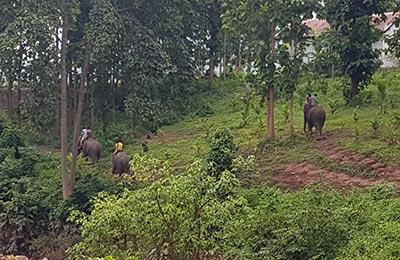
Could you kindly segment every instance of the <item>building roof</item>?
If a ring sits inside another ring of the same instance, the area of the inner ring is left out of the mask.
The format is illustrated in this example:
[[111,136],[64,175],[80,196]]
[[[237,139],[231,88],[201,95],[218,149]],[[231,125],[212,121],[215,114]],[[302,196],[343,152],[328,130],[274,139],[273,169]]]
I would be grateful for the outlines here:
[[314,35],[320,35],[322,34],[330,28],[330,24],[325,20],[315,19],[309,19],[304,22],[304,24],[308,26],[311,30],[310,30],[306,33],[306,37],[314,37]]
[[386,20],[383,20],[382,17],[375,15],[374,14],[373,18],[376,19],[377,25],[376,23],[376,28],[384,32],[386,32],[394,23],[397,17],[400,17],[400,13],[395,13],[397,14],[391,13],[386,13]]
[[[330,27],[330,25],[326,20],[314,19],[309,19],[304,22],[304,24],[308,26],[311,30],[307,33],[306,32],[306,37],[314,37],[315,34],[320,35],[327,31]],[[375,27],[380,30],[384,32],[385,32],[390,29],[393,25],[396,18],[396,17],[400,17],[400,13],[386,13],[386,20],[384,20],[381,16],[375,15],[373,15],[374,20],[376,23]]]

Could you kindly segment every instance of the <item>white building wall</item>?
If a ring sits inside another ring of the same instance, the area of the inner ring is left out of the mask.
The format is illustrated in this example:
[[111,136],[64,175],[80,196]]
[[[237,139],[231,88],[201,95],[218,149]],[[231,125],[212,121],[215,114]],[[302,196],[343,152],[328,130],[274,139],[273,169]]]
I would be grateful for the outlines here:
[[387,42],[385,41],[385,37],[392,36],[397,29],[395,26],[391,26],[391,27],[383,36],[380,40],[372,45],[373,48],[381,51],[380,55],[380,59],[382,63],[381,67],[386,68],[400,67],[400,63],[398,59],[389,53],[387,54],[384,52],[387,50],[388,46]]
[[314,53],[315,55],[315,50],[314,46],[310,44],[311,45],[307,45],[305,50],[305,54],[303,58],[303,62],[305,63],[309,63],[313,58]]

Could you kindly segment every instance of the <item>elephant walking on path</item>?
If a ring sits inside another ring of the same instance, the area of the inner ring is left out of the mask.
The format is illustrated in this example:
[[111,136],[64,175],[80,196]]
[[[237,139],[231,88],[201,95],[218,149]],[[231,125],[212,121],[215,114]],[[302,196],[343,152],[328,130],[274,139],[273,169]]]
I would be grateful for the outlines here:
[[308,126],[307,129],[307,136],[310,136],[312,132],[312,128],[315,127],[317,132],[318,137],[321,137],[322,133],[322,131],[326,118],[326,114],[323,108],[322,108],[318,106],[314,106],[310,108],[309,109],[307,105],[305,105],[303,110],[304,114],[304,132],[306,132],[306,126]]
[[91,137],[88,137],[84,142],[82,146],[82,152],[84,157],[88,157],[95,162],[98,162],[101,156],[102,152],[102,147],[100,143]]
[[122,151],[120,151],[114,156],[112,169],[112,173],[120,175],[124,173],[129,174],[131,173],[129,164],[130,158],[127,154]]

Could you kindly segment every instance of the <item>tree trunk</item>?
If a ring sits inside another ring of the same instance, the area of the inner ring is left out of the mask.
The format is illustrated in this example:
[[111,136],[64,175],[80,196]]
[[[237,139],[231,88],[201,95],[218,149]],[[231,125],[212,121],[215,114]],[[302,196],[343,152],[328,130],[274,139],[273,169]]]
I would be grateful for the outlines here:
[[304,104],[303,111],[303,130],[305,134],[306,132],[307,122],[307,118],[306,109],[307,103],[305,106]]
[[77,112],[77,102],[78,104],[77,98],[78,100],[77,94],[78,96],[77,92],[79,79],[78,69],[75,65],[74,69],[73,74],[74,72],[74,81],[72,87],[72,98],[73,96],[72,100],[71,98],[72,104],[70,111],[72,112],[71,115],[71,125],[72,125],[76,124],[74,122],[75,116]]
[[241,72],[242,70],[242,60],[241,45],[240,37],[239,36],[238,50],[237,63],[236,72]]
[[329,77],[332,78],[335,76],[335,68],[334,64],[330,64],[329,69]]
[[[19,127],[21,128],[21,107],[20,105],[22,97],[21,92],[21,85],[19,81],[17,84],[17,106],[17,115],[16,113],[17,118],[17,122]],[[23,48],[21,43],[19,44],[18,59],[18,72],[21,72],[22,70],[23,52]]]
[[219,65],[218,63],[219,75],[218,75],[221,79],[222,75],[222,65],[223,61],[222,58],[222,54],[220,51],[218,55],[219,59]]
[[359,80],[352,77],[351,80],[351,88],[352,86],[351,93],[351,98],[353,101],[358,94],[359,92],[358,85],[359,87]]
[[67,110],[71,111],[71,112],[66,114],[68,114],[68,122],[67,120],[68,125],[72,125],[72,118],[74,113],[72,112],[71,108],[73,108],[73,103],[72,92],[74,81],[74,69],[72,65],[73,63],[71,59],[68,59],[67,62],[70,65],[68,66],[67,67],[67,96],[71,96],[69,97],[71,98],[67,99]]
[[210,55],[209,68],[209,84],[212,85],[214,80],[214,57],[211,53]]
[[87,74],[89,69],[90,57],[90,49],[86,49],[82,71],[78,99],[77,110],[74,122],[73,144],[72,147],[72,161],[71,172],[70,189],[71,195],[74,189],[76,178],[76,171],[78,151],[78,142],[80,131],[84,100],[85,96],[85,91]]
[[275,135],[274,122],[274,86],[271,84],[268,88],[268,94],[267,103],[268,109],[267,113],[268,121],[268,135],[269,139],[274,139]]
[[[273,139],[275,138],[274,119],[274,86],[272,82],[268,87],[268,96],[267,100],[268,114],[267,113],[268,119],[268,135],[269,139]],[[271,61],[269,61],[273,64],[275,56],[275,27],[276,26],[272,25],[271,36]]]
[[[69,14],[65,13],[63,17],[62,28],[61,51],[61,82],[60,86],[61,90],[61,154],[62,158],[61,162],[62,166],[62,184],[63,198],[68,199],[71,195],[69,187],[67,161],[68,146],[67,137],[68,139],[67,130],[67,72],[66,63],[67,43],[68,19],[68,15]],[[67,5],[66,0],[63,1],[64,12],[66,12]]]
[[88,82],[89,82],[90,88],[90,108],[91,126],[92,131],[95,127],[95,106],[94,89],[94,85],[93,74],[91,74],[91,76]]
[[223,77],[224,81],[226,79],[227,71],[227,45],[226,32],[224,32],[224,43],[223,64]]
[[115,123],[116,119],[115,110],[116,112],[116,92],[117,90],[115,85],[114,84],[114,76],[113,67],[111,64],[111,71],[109,77],[110,77],[110,81],[112,92],[112,122]]
[[58,97],[56,103],[57,104],[55,108],[55,119],[54,117],[55,123],[53,132],[53,136],[55,140],[56,139],[59,138],[60,134],[60,104],[60,100]]
[[7,110],[8,120],[12,121],[13,108],[12,101],[13,97],[13,93],[12,89],[14,80],[11,78],[8,79],[7,96],[7,105],[8,103]]
[[290,123],[289,130],[291,136],[293,136],[295,134],[294,123],[294,100],[293,93],[291,93],[289,103],[289,119]]
[[18,86],[17,91],[17,122],[20,129],[21,127],[21,101],[22,99],[21,86]]
[[[60,131],[60,123],[61,125],[60,118],[60,104],[61,106],[60,100],[60,96],[58,96],[56,100],[55,111],[55,116],[54,121],[55,123],[53,131],[53,135],[55,139],[59,137]],[[55,46],[61,46],[59,45],[60,41],[58,35],[58,26],[55,31]],[[57,91],[60,91],[59,93],[62,91],[59,90]]]

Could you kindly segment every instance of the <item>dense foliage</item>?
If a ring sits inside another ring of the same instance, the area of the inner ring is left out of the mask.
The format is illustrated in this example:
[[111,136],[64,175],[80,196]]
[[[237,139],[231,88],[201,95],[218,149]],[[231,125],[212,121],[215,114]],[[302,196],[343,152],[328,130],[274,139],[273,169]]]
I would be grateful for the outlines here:
[[40,155],[36,148],[25,145],[24,137],[15,125],[8,122],[3,114],[0,119],[0,224],[1,229],[0,236],[0,251],[4,253],[24,254],[37,257],[46,256],[52,259],[65,259],[64,251],[78,240],[80,236],[77,227],[66,222],[69,212],[73,209],[79,209],[88,213],[91,209],[89,199],[100,191],[106,191],[113,193],[122,190],[123,186],[103,175],[94,173],[92,169],[86,167],[81,160],[79,167],[79,176],[77,182],[76,191],[69,201],[62,201],[60,181],[61,177],[59,173],[60,162],[58,158],[50,154],[46,155]]
[[[294,113],[302,120],[302,108],[307,92],[316,93],[328,113],[327,127],[349,128],[356,141],[348,144],[382,160],[398,161],[400,83],[398,73],[376,73],[379,66],[378,55],[371,46],[382,34],[375,29],[373,16],[400,9],[396,1],[331,0],[327,1],[307,0],[191,0],[181,1],[159,0],[15,0],[3,0],[0,9],[0,86],[7,97],[7,105],[1,104],[8,113],[0,116],[0,253],[25,254],[33,258],[65,259],[68,251],[70,259],[101,257],[105,259],[288,259],[399,259],[400,206],[397,191],[390,185],[376,186],[367,191],[354,190],[345,195],[320,184],[290,193],[256,183],[258,167],[271,175],[280,169],[263,168],[259,161],[276,159],[257,157],[266,146],[276,157],[283,154],[282,142],[274,142],[276,116],[278,139],[290,123],[290,145],[297,142]],[[67,156],[67,143],[76,145],[81,126],[92,128],[108,156],[116,139],[123,139],[131,158],[131,168],[135,175],[113,178],[109,174],[109,157],[95,165],[89,165],[81,158]],[[60,125],[63,125],[63,166],[74,165],[68,178],[68,196],[62,197],[60,160],[57,156],[40,154],[30,143],[59,145]],[[310,32],[303,22],[316,14],[329,22],[331,30],[309,42],[303,37]],[[283,161],[319,160],[351,173],[351,166],[341,166],[306,151],[311,143],[299,142],[303,146],[300,153]],[[388,39],[391,53],[399,59],[399,30]],[[304,66],[305,46],[313,43],[316,51],[311,63]],[[186,116],[192,117],[165,135],[163,126],[174,124]],[[356,99],[358,107],[351,111],[344,105]],[[269,141],[263,134],[268,116]],[[348,75],[351,83],[345,77],[328,79],[335,71],[339,76]],[[144,140],[136,138],[139,133],[149,133]],[[360,121],[362,109],[369,109]],[[70,136],[74,125],[74,142]]]
[[[399,202],[393,196],[395,192],[392,186],[377,186],[366,193],[357,191],[344,195],[322,186],[311,187],[295,193],[285,193],[273,188],[246,190],[237,189],[238,180],[226,170],[219,180],[209,176],[202,162],[197,162],[188,168],[185,175],[179,176],[168,174],[169,168],[160,168],[165,178],[152,184],[148,187],[134,192],[125,192],[118,196],[102,194],[93,201],[95,205],[91,215],[76,213],[72,218],[83,227],[83,240],[70,251],[78,260],[80,255],[110,255],[116,259],[158,259],[162,256],[174,259],[199,259],[215,256],[229,256],[241,259],[362,259],[367,256],[376,259],[398,259],[397,238]],[[391,241],[383,247],[378,245],[384,241]]]
[[236,156],[237,148],[233,140],[233,136],[229,130],[225,128],[225,130],[218,131],[211,137],[210,144],[210,149],[208,155],[207,161],[211,166],[210,173],[218,178],[221,173],[225,170],[231,170],[233,161]]
[[381,22],[382,17],[379,19],[373,18],[373,15],[379,15],[383,16],[384,12],[388,11],[390,5],[394,1],[348,1],[334,0],[332,1],[327,1],[325,17],[333,29],[336,33],[336,39],[339,39],[334,46],[342,61],[344,73],[351,78],[352,88],[348,92],[349,100],[353,100],[359,94],[359,85],[364,86],[368,84],[373,74],[380,67],[379,53],[372,48],[372,44],[378,40],[381,36],[382,32],[374,28],[374,22]]

